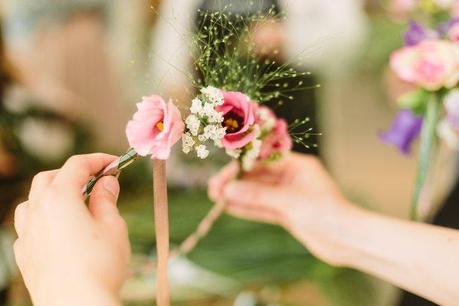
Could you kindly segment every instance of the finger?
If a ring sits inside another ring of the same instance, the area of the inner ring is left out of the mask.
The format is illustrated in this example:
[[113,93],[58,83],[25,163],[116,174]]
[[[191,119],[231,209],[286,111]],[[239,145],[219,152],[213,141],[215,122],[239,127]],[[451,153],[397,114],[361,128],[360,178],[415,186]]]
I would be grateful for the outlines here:
[[18,237],[21,237],[24,232],[24,230],[26,223],[26,218],[28,206],[28,202],[23,202],[16,207],[14,215],[14,226],[17,233]]
[[230,182],[224,189],[224,200],[230,204],[236,204],[240,206],[251,207],[262,207],[274,211],[278,210],[284,202],[288,201],[287,197],[288,193],[281,190],[275,187],[276,185],[267,184],[251,181],[241,180]]
[[94,188],[90,197],[89,204],[89,209],[93,216],[98,220],[102,221],[106,221],[113,217],[119,218],[119,212],[117,206],[117,202],[120,188],[118,181],[115,177],[111,176],[105,176],[100,179],[96,184]]
[[266,210],[262,208],[257,208],[235,205],[228,205],[226,208],[227,213],[235,217],[249,220],[275,224],[279,223],[279,218],[277,214],[272,211]]
[[208,195],[211,200],[216,201],[223,195],[223,188],[227,182],[231,181],[236,177],[239,170],[239,166],[236,162],[232,162],[225,166],[218,174],[214,176],[209,180],[208,187]]
[[92,177],[116,159],[116,156],[100,153],[96,153],[92,154],[71,156],[70,160],[69,158],[54,179],[53,184],[57,190],[64,190],[71,193],[81,195],[83,186],[86,184],[90,177]]
[[36,199],[39,195],[45,188],[49,186],[55,177],[59,170],[50,170],[52,171],[47,171],[41,172],[34,176],[34,177],[31,184],[31,188],[29,194],[29,199],[34,200],[32,199]]

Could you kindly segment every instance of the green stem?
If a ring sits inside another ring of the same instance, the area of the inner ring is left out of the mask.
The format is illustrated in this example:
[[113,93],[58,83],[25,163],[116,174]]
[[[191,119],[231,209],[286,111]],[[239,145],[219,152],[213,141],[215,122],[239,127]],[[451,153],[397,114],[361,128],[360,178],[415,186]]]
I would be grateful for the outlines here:
[[436,132],[441,113],[442,105],[443,93],[439,92],[433,94],[427,103],[427,107],[422,129],[421,134],[418,167],[413,198],[412,200],[411,215],[412,220],[419,220],[418,211],[418,206],[420,198],[424,189],[427,178],[436,150]]

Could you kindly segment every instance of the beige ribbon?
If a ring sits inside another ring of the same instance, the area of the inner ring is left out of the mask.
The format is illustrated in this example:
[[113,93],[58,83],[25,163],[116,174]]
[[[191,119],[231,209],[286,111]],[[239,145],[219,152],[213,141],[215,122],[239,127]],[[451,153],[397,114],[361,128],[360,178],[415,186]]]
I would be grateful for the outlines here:
[[157,273],[156,298],[157,306],[170,306],[170,297],[168,279],[168,268],[169,246],[169,228],[168,205],[167,189],[166,168],[166,161],[160,160],[152,160],[153,174],[154,209],[155,219],[156,242],[157,246]]

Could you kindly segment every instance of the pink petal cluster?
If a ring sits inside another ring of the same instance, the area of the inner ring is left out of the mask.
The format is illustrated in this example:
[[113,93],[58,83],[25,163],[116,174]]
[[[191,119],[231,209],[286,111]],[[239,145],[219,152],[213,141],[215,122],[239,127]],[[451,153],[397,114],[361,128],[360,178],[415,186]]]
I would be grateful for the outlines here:
[[414,46],[407,46],[394,52],[391,56],[390,65],[399,78],[407,82],[415,84],[429,90],[435,91],[443,87],[450,88],[456,86],[459,80],[459,45],[445,40],[426,40]]
[[459,23],[456,23],[449,29],[448,34],[448,38],[452,41],[456,43],[459,43]]
[[151,159],[158,159],[163,160],[168,159],[172,147],[182,136],[184,129],[184,125],[179,110],[170,100],[167,104],[160,96],[153,95],[143,99],[143,101],[137,104],[137,111],[127,125],[126,134],[130,145],[139,155],[144,156],[151,155]]
[[262,160],[270,158],[277,153],[283,153],[291,150],[293,146],[292,140],[289,134],[288,130],[288,126],[287,122],[283,119],[277,119],[274,127],[264,140],[263,140],[259,158]]
[[245,146],[255,138],[255,132],[252,128],[255,122],[255,103],[251,101],[245,94],[238,92],[223,92],[224,101],[222,105],[216,106],[215,110],[223,113],[224,118],[223,125],[226,129],[226,134],[222,140],[222,144],[226,149],[231,150],[239,149]]

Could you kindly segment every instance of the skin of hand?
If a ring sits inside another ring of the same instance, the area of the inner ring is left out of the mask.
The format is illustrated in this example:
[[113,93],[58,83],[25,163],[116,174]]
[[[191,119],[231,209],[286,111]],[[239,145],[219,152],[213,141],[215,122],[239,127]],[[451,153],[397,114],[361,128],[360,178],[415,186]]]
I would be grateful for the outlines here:
[[72,156],[61,169],[39,173],[33,179],[28,200],[17,207],[15,214],[15,226],[18,236],[14,246],[16,260],[33,302],[36,306],[73,305],[120,305],[118,292],[128,272],[128,264],[130,256],[130,248],[126,223],[119,214],[116,204],[119,192],[119,185],[117,179],[110,176],[104,177],[98,181],[92,193],[87,207],[81,191],[90,177],[94,175],[115,159],[115,156],[97,153],[88,155]]
[[[340,264],[339,259],[335,255],[335,247],[333,243],[328,244],[324,241],[335,240],[329,228],[324,228],[324,224],[333,224],[340,215],[351,213],[354,208],[347,202],[321,164],[316,158],[305,155],[291,153],[278,162],[260,164],[252,171],[244,175],[243,180],[234,180],[239,170],[236,162],[231,163],[209,181],[209,197],[215,201],[225,201],[228,213],[240,218],[276,224],[281,225],[306,244],[310,251],[324,260],[336,265]],[[304,224],[308,224],[308,231],[303,231]],[[307,169],[307,171],[299,171],[299,169]]]
[[241,218],[278,224],[284,227],[314,254],[330,264],[351,267],[371,274],[441,305],[456,305],[459,300],[459,286],[457,281],[459,272],[459,261],[456,256],[459,252],[459,231],[440,227],[393,218],[359,208],[345,199],[317,158],[291,153],[278,162],[259,165],[251,172],[236,181],[238,167],[236,163],[230,164],[209,181],[209,197],[216,201],[224,201],[229,213]]

